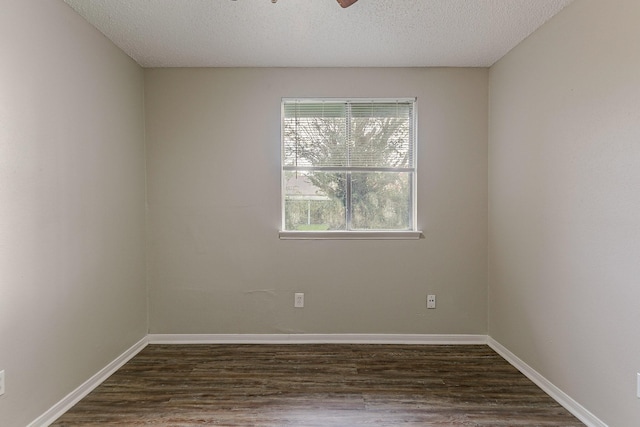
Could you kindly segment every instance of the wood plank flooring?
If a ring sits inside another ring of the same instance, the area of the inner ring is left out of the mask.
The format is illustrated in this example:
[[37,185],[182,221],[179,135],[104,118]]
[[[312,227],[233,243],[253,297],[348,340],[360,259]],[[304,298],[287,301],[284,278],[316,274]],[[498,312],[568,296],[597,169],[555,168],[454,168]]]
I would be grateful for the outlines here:
[[261,345],[150,345],[54,423],[58,427],[109,425],[137,426],[322,426],[583,426],[579,421],[486,345],[441,346],[437,345]]

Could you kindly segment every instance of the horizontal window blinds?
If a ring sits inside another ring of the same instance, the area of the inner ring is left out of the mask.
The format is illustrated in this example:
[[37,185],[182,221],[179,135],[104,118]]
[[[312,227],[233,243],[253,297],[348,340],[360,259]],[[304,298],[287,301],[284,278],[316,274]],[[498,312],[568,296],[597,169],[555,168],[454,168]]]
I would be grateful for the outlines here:
[[363,170],[368,171],[401,170],[412,170],[414,166],[414,100],[400,100],[344,101],[322,100],[317,101],[301,100],[284,100],[283,105],[283,167],[288,170]]

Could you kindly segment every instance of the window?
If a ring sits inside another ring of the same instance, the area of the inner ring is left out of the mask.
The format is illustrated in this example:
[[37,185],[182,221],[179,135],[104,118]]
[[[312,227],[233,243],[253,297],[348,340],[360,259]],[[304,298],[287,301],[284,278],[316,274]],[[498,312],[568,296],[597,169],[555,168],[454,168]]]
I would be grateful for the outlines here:
[[334,99],[284,99],[282,103],[282,231],[287,232],[308,232],[316,236],[327,235],[321,232],[362,232],[411,232],[415,232],[415,189],[416,176],[415,153],[415,99],[338,100]]

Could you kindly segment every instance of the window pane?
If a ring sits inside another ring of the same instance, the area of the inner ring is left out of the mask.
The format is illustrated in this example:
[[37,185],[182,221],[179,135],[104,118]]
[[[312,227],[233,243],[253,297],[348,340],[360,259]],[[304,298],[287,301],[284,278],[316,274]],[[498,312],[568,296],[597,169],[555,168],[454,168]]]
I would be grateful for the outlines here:
[[314,167],[346,166],[347,162],[346,127],[345,105],[327,103],[305,104],[295,103],[291,104],[285,104],[283,124],[283,166]]
[[411,173],[401,172],[383,172],[357,173],[353,172],[351,186],[352,210],[352,229],[361,230],[411,230]]
[[327,230],[344,230],[346,226],[346,211],[345,207],[346,193],[346,173],[316,172],[304,172],[286,171],[285,176],[285,230],[302,230],[306,231]]
[[351,104],[352,114],[350,123],[351,127],[350,166],[355,167],[385,167],[402,168],[413,167],[413,145],[410,134],[411,118],[409,104],[379,103]]

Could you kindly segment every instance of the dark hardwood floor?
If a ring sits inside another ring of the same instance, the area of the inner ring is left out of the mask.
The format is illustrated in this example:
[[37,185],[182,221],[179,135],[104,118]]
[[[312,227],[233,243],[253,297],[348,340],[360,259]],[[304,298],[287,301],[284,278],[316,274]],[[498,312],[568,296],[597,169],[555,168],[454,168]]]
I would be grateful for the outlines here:
[[55,422],[54,426],[138,425],[163,426],[219,425],[224,426],[578,426],[584,425],[486,345],[438,345],[261,345],[150,345]]

